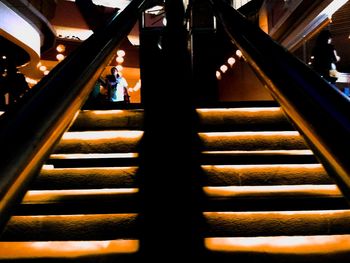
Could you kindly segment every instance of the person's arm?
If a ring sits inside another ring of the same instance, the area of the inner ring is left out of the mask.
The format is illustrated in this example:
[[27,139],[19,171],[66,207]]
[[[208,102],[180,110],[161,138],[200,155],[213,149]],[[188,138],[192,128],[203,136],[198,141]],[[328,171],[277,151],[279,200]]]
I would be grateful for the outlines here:
[[340,56],[338,55],[335,49],[333,50],[336,61],[337,63],[340,59]]

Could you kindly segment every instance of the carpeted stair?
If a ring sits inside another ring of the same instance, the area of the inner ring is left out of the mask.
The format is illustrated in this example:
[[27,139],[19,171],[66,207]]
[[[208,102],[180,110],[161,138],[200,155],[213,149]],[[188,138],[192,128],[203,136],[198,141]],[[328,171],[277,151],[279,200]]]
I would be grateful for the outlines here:
[[87,110],[81,111],[71,127],[65,134],[43,167],[40,174],[28,192],[10,220],[1,236],[0,249],[0,260],[4,261],[59,262],[63,261],[88,262],[114,262],[118,260],[127,260],[131,262],[137,253],[139,245],[137,231],[138,225],[137,221],[139,204],[138,197],[138,187],[135,180],[138,172],[138,146],[142,137],[143,115],[143,110],[113,110],[99,111]]
[[301,136],[287,120],[280,107],[250,107],[198,109],[199,123],[199,134],[202,150],[201,165],[205,184],[203,189],[206,197],[204,216],[206,220],[205,245],[210,255],[219,262],[350,262],[350,212],[348,204],[337,187],[310,150]]

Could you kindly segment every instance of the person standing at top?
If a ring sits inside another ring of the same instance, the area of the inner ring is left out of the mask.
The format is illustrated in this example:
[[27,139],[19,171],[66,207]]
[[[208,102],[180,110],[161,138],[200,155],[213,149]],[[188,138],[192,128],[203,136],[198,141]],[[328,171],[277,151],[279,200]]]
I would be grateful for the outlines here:
[[321,31],[316,40],[315,45],[312,52],[312,57],[313,59],[312,64],[312,68],[320,74],[324,79],[333,84],[335,84],[337,77],[336,75],[332,74],[332,72],[336,72],[336,64],[340,59],[332,42],[332,36],[330,30]]
[[129,103],[129,96],[127,88],[128,88],[128,84],[126,80],[118,73],[118,69],[116,67],[112,67],[111,70],[111,74],[107,75],[106,78],[106,83],[108,91],[108,97],[109,101],[116,102],[122,102]]

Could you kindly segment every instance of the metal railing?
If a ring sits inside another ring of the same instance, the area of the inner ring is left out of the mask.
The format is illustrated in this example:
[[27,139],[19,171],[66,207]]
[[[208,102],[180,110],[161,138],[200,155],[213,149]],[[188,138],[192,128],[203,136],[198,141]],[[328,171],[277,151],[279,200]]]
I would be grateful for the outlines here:
[[11,208],[21,200],[26,190],[53,148],[70,125],[75,116],[86,100],[103,69],[108,65],[119,45],[131,30],[138,18],[140,13],[150,1],[146,0],[134,0],[121,12],[116,14],[107,25],[95,32],[90,38],[85,41],[70,55],[52,70],[49,75],[45,76],[19,104],[16,108],[9,109],[0,119],[0,229],[2,229],[10,217]]
[[304,63],[295,57],[261,30],[247,20],[223,0],[209,0],[217,18],[230,38],[242,52],[245,59],[262,80],[272,95],[281,106],[308,143],[328,172],[335,180],[347,199],[350,200],[350,102],[338,89],[334,88]]

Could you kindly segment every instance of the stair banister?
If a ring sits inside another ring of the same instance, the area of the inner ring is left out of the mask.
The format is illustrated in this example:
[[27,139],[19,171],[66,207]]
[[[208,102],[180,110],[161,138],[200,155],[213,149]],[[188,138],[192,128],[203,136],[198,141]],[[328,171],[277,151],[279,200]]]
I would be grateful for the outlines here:
[[98,30],[78,47],[74,52],[58,65],[31,90],[16,107],[10,109],[3,114],[0,119],[0,230],[4,227],[11,215],[10,211],[22,198],[28,186],[48,156],[50,151],[58,141],[86,100],[103,69],[108,65],[119,45],[131,30],[138,18],[140,12],[151,2],[147,0],[133,0],[122,12],[115,14],[108,24]]
[[338,185],[348,200],[350,200],[350,101],[337,89],[330,85],[308,66],[291,54],[286,49],[270,38],[267,34],[247,20],[223,0],[209,0],[215,15],[233,43],[241,50],[245,59],[263,81],[266,87],[281,106],[299,131],[305,138],[310,146],[331,176],[335,179]]

